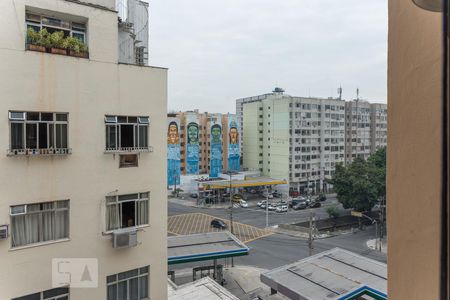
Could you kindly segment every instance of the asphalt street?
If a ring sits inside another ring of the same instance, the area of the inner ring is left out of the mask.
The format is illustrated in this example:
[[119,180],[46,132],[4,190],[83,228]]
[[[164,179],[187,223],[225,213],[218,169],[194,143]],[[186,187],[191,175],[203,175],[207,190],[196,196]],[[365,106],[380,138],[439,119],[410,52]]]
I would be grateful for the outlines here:
[[[266,269],[270,269],[294,262],[309,256],[308,241],[287,235],[283,234],[273,234],[247,243],[251,250],[248,256],[234,258],[235,265],[243,265],[254,266]],[[317,253],[337,247],[345,249],[382,262],[386,262],[386,255],[382,253],[367,248],[366,244],[367,240],[375,238],[375,229],[367,226],[366,230],[323,239],[315,240],[313,253]],[[257,208],[237,208],[233,210],[233,219],[238,222],[262,228],[265,228],[265,211]],[[191,213],[203,213],[226,219],[229,219],[229,209],[201,208],[191,207],[168,202],[169,216]],[[284,213],[269,212],[269,225],[271,226],[282,223],[299,222],[308,220],[309,216],[309,210],[307,210]],[[199,263],[171,266],[171,269],[179,269],[202,265],[212,264],[210,262]],[[324,207],[313,209],[317,217],[327,218],[327,215]],[[218,261],[219,264],[228,264],[230,261]],[[333,200],[326,200],[332,203]]]
[[[233,208],[233,220],[246,224],[262,228],[266,227],[266,211],[255,206],[252,206],[248,208]],[[169,216],[188,213],[206,213],[220,218],[229,219],[230,211],[229,209],[217,208],[200,208],[187,206],[169,202],[168,207]],[[310,213],[309,209],[295,211],[290,209],[287,213],[280,213],[269,211],[268,225],[271,226],[286,223],[309,221]],[[328,200],[322,203],[322,207],[312,209],[317,219],[329,218],[326,212],[326,208],[330,205],[333,205],[337,203],[337,199],[326,199]],[[341,214],[350,214],[340,206]]]

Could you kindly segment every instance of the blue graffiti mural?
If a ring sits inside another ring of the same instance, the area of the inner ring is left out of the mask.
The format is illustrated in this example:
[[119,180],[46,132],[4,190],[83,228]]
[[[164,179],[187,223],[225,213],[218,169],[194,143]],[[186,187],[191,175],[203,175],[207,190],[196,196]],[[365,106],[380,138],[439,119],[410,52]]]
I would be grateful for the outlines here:
[[187,156],[187,164],[186,168],[187,174],[198,174],[199,170],[199,127],[197,123],[192,122],[187,125],[187,144],[186,148]]
[[179,136],[178,125],[176,121],[171,121],[168,126],[167,141],[168,141],[167,156],[168,161],[167,164],[167,175],[168,185],[171,186],[176,184],[179,185],[180,183],[180,141]]
[[210,146],[211,150],[210,165],[210,177],[214,178],[218,178],[219,173],[222,173],[222,129],[219,124],[215,124],[211,126],[211,133]]
[[239,140],[238,125],[234,118],[230,117],[229,120],[229,126],[228,124],[229,132],[228,155],[228,171],[237,172],[240,170],[240,153]]

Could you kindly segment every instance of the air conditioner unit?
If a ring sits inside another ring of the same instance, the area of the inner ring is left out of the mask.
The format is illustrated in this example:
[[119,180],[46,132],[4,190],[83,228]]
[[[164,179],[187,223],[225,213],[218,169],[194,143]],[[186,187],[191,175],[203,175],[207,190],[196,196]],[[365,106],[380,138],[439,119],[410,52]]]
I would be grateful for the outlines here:
[[121,229],[113,231],[113,248],[119,249],[124,248],[128,248],[137,246],[137,232],[136,228],[124,228],[126,229]]
[[8,225],[2,225],[4,226],[0,226],[0,240],[4,240],[8,238]]

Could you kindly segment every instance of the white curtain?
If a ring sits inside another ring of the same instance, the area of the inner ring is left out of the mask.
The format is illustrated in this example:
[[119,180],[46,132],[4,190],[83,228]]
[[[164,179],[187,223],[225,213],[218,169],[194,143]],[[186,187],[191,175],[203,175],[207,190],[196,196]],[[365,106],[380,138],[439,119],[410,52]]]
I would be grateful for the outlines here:
[[148,211],[148,205],[149,201],[148,199],[146,200],[141,200],[137,202],[137,220],[136,225],[142,225],[149,224]]
[[107,231],[112,230],[114,230],[120,228],[120,219],[119,206],[116,202],[116,204],[108,204],[107,207],[107,213],[106,211],[107,217],[106,225],[107,227]]
[[61,207],[66,207],[68,210],[55,211],[54,207],[55,203],[53,202],[38,204],[27,205],[27,214],[22,215],[11,216],[11,226],[12,246],[16,247],[41,242],[55,240],[69,237],[69,218],[68,201],[61,201]]

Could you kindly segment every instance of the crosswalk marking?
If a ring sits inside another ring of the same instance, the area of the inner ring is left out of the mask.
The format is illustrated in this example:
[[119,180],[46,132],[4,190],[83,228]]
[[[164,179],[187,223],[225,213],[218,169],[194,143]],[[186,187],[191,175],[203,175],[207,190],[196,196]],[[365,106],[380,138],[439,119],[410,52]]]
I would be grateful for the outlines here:
[[[228,225],[231,231],[229,219],[227,220],[202,213],[192,213],[188,214],[168,216],[168,232],[173,235],[182,235],[199,233],[214,232],[220,231],[219,229],[211,227],[210,223],[212,219],[219,219],[223,221]],[[244,243],[252,241],[272,234],[272,232],[268,230],[262,229],[249,225],[234,221],[233,224],[233,230],[236,237]]]

